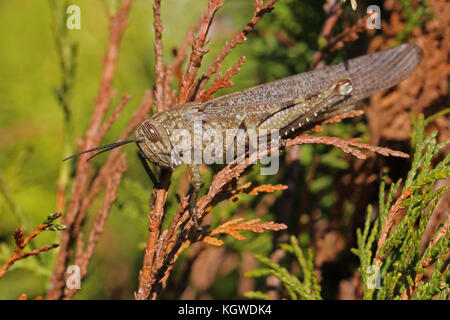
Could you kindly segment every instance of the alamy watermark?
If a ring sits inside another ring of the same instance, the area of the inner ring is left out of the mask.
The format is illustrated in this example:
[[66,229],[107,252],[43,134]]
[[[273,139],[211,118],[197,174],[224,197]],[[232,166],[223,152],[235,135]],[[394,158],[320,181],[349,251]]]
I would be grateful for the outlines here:
[[366,274],[368,275],[366,282],[366,284],[367,288],[371,290],[376,289],[380,289],[381,287],[381,283],[380,268],[375,265],[372,265],[367,268]]
[[371,15],[367,19],[366,25],[369,30],[377,29],[381,29],[381,10],[379,6],[377,5],[371,5],[367,8],[366,13]]
[[71,30],[76,29],[81,29],[81,10],[79,6],[77,5],[69,5],[66,10],[66,13],[69,15],[66,20],[66,27]]
[[71,265],[69,266],[68,266],[65,273],[67,277],[66,278],[66,287],[69,289],[75,289],[79,290],[81,287],[81,276],[80,267],[77,265]]

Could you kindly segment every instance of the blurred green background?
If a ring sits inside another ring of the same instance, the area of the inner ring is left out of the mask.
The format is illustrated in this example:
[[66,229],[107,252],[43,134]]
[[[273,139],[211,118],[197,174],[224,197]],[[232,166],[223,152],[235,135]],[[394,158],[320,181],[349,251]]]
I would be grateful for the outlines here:
[[[0,263],[8,258],[14,246],[13,235],[15,228],[22,226],[27,233],[55,210],[57,177],[63,155],[63,114],[54,92],[60,86],[61,73],[51,27],[54,22],[48,0],[0,0]],[[128,155],[129,168],[125,175],[103,236],[89,268],[89,272],[76,299],[131,299],[136,288],[147,236],[148,221],[147,214],[151,184],[142,173],[142,169],[136,158],[134,147],[124,148]],[[284,0],[277,4],[274,12],[265,16],[247,42],[233,50],[222,67],[223,72],[244,54],[247,59],[239,74],[232,79],[235,84],[233,88],[222,90],[219,94],[242,89],[267,81],[307,70],[318,47],[318,39],[324,19],[323,1],[306,1]],[[81,30],[68,30],[68,38],[79,45],[71,104],[75,138],[73,149],[87,126],[99,87],[108,33],[108,11],[117,7],[119,1],[83,0],[72,0],[68,3],[79,5],[81,9]],[[133,3],[122,43],[114,85],[118,92],[115,103],[123,92],[134,96],[103,142],[112,142],[122,131],[147,88],[151,88],[155,81],[154,68],[152,0],[137,0]],[[30,297],[46,294],[57,250],[18,262],[0,281],[0,299],[16,299],[24,292]],[[164,0],[162,7],[164,54],[165,62],[169,62],[173,56],[172,52],[181,44],[187,28],[193,26],[207,6],[207,0]],[[317,178],[310,187],[312,192],[319,194],[318,203],[325,216],[333,203],[332,182],[335,173],[348,167],[340,151],[321,146],[306,146],[302,152],[299,182],[304,180],[315,153],[319,151],[327,156],[321,157]],[[210,33],[211,42],[201,70],[205,70],[220,51],[225,41],[231,39],[251,18],[253,11],[253,1],[229,0],[218,13]],[[213,225],[233,216],[239,208],[245,208],[245,217],[254,217],[259,198],[243,196],[238,203],[221,204],[214,211]],[[239,252],[244,250],[266,254],[271,250],[271,232],[260,235],[246,234],[248,241],[227,240],[226,247]],[[217,279],[209,291],[213,298],[236,298],[237,272],[232,270],[229,274]],[[350,122],[334,127],[335,133],[343,137],[366,136],[368,129],[363,123],[356,124]],[[47,231],[33,241],[33,247],[59,242],[59,233]],[[175,174],[166,211],[172,213],[176,210],[175,192],[182,169]],[[260,177],[255,169],[249,177],[265,183],[279,183],[280,177]],[[297,41],[289,46],[280,45],[278,38],[281,30]],[[352,13],[348,3],[345,7],[344,19],[356,20],[362,13]],[[174,282],[182,277],[184,268],[181,262],[173,274]],[[275,215],[272,209],[262,218],[273,221]],[[203,178],[207,186],[213,174],[210,170]],[[330,63],[342,59],[342,53],[331,57]],[[105,158],[99,157],[93,162],[99,166]],[[98,206],[94,205],[89,213],[95,213]]]

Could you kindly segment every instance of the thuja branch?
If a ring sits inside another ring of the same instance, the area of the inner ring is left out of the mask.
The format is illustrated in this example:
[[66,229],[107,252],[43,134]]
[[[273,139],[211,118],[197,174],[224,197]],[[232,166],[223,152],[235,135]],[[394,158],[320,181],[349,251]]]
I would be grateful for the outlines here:
[[197,95],[196,99],[202,99],[200,98],[206,95],[203,89],[210,78],[214,74],[219,70],[224,60],[229,53],[238,45],[243,43],[247,39],[246,37],[250,32],[254,30],[255,25],[260,21],[265,14],[271,12],[274,8],[274,4],[279,0],[272,0],[268,1],[264,4],[262,0],[255,0],[255,10],[251,19],[243,29],[241,32],[236,35],[234,39],[226,43],[221,52],[217,57],[213,63],[208,69],[205,74],[200,77],[198,85]]
[[[110,175],[106,177],[105,188],[105,193],[102,208],[96,213],[92,229],[90,230],[86,248],[84,248],[83,237],[83,232],[78,232],[77,237],[77,245],[74,264],[80,267],[80,275],[81,279],[86,276],[89,263],[93,255],[99,240],[103,232],[105,224],[111,210],[112,205],[116,199],[118,190],[123,173],[127,170],[127,165],[125,155],[121,154],[110,171]],[[76,293],[76,289],[65,288],[64,293],[65,298],[71,299]]]
[[223,77],[219,71],[213,83],[207,91],[201,91],[198,95],[198,99],[202,101],[208,100],[213,98],[213,94],[219,90],[219,89],[233,87],[233,82],[229,80],[239,72],[247,57],[243,56],[238,61],[236,64],[228,69]]
[[[423,270],[422,272],[418,272],[414,278],[414,281],[412,285],[404,289],[404,290],[401,296],[401,300],[406,300],[413,296],[415,290],[416,290],[432,261],[431,257],[424,256],[420,263],[418,270]],[[433,240],[429,243],[428,248],[429,250],[435,246],[441,239],[443,237],[447,235],[449,231],[450,225],[450,215],[447,215],[447,218],[444,224]]]
[[155,102],[158,113],[159,112],[164,110],[164,83],[165,73],[164,69],[162,51],[163,47],[162,38],[162,32],[163,28],[160,14],[161,0],[155,0],[153,5],[154,17],[155,43],[154,42],[155,56],[155,72],[156,76],[155,91]]
[[374,262],[377,267],[380,267],[382,263],[382,259],[385,257],[381,255],[381,250],[385,244],[387,239],[395,220],[399,220],[398,217],[399,212],[405,208],[400,204],[406,199],[411,196],[412,192],[411,191],[411,187],[409,187],[397,200],[395,204],[391,207],[386,218],[384,222],[378,242],[377,249]]
[[58,247],[58,244],[47,245],[37,249],[25,252],[22,251],[32,240],[42,232],[48,230],[56,231],[65,229],[65,227],[54,221],[61,217],[61,213],[55,213],[55,214],[48,216],[44,222],[40,224],[31,232],[24,238],[23,230],[19,228],[15,229],[14,237],[16,245],[14,252],[12,253],[10,257],[0,269],[0,279],[4,276],[8,270],[10,268],[18,261],[26,258],[30,256],[35,256],[41,253]]
[[149,233],[149,237],[147,242],[143,265],[142,269],[139,276],[139,289],[136,295],[136,299],[146,299],[150,294],[150,284],[148,280],[153,277],[156,270],[153,266],[154,264],[154,259],[157,249],[157,243],[159,239],[161,223],[164,213],[164,207],[167,197],[168,190],[170,183],[171,172],[167,170],[163,170],[161,174],[161,182],[156,191],[156,200],[153,209],[149,215],[150,224]]
[[165,109],[172,105],[176,105],[176,97],[177,91],[170,88],[172,81],[176,75],[179,80],[181,88],[182,82],[182,74],[181,67],[188,55],[188,51],[189,47],[192,43],[195,32],[199,29],[202,22],[201,18],[194,27],[188,29],[186,33],[185,38],[182,43],[180,47],[176,50],[176,54],[174,59],[172,63],[166,67],[164,82],[164,107]]
[[192,48],[192,52],[190,56],[186,73],[183,77],[180,92],[178,99],[178,103],[188,102],[195,88],[195,80],[199,68],[200,68],[203,57],[208,51],[205,47],[207,40],[207,36],[213,19],[216,13],[224,4],[224,0],[209,0],[208,8],[203,16],[201,25],[198,34],[194,38]]
[[[107,162],[102,168],[92,184],[90,183],[95,174],[93,169],[83,156],[79,158],[76,164],[76,169],[70,201],[67,211],[63,218],[63,222],[67,227],[67,231],[62,233],[61,244],[56,263],[54,272],[51,278],[51,288],[48,293],[48,297],[54,299],[64,298],[64,275],[68,262],[72,255],[75,242],[80,233],[82,223],[89,207],[104,185],[105,193],[110,195],[115,189],[116,183],[110,183],[114,176],[114,169],[125,167],[123,160],[118,155],[118,150],[114,150],[109,156]],[[111,101],[115,93],[112,85],[115,74],[121,38],[126,26],[126,18],[133,0],[123,0],[118,11],[110,17],[110,34],[104,62],[104,66],[101,78],[99,91],[90,121],[84,140],[80,144],[81,150],[98,146],[101,141],[126,104],[130,97],[125,94],[109,119],[105,119],[106,113],[111,106]],[[139,120],[134,117],[130,123],[136,125],[136,120],[142,121],[143,117],[150,106],[143,104],[149,101],[147,93],[140,107]],[[109,214],[110,206],[110,199],[104,198],[104,205],[108,212],[102,212],[104,218]],[[127,128],[124,133],[129,135],[131,129]],[[101,224],[92,228],[102,228]],[[71,297],[73,293],[65,291]],[[96,241],[92,242],[95,248]],[[101,235],[100,230],[95,231]],[[81,245],[80,240],[76,244]]]
[[238,218],[228,221],[209,232],[204,235],[202,241],[211,245],[217,246],[221,246],[224,242],[216,237],[220,234],[226,234],[238,240],[245,240],[246,238],[239,232],[244,230],[251,231],[257,233],[261,233],[265,230],[269,230],[276,231],[287,229],[287,225],[271,222],[273,221],[260,223],[260,219],[253,219],[249,221],[243,221],[243,218]]
[[319,50],[315,54],[313,60],[311,69],[315,69],[319,68],[323,66],[326,58],[330,53],[342,48],[345,43],[359,39],[359,34],[363,32],[366,28],[367,21],[371,14],[371,12],[364,17],[359,19],[356,24],[352,25],[351,27],[347,27],[340,33],[334,37],[330,37],[331,29],[335,24],[341,12],[337,10],[329,16],[327,21],[324,25],[324,29],[322,31],[322,35],[327,36],[326,40],[326,44]]

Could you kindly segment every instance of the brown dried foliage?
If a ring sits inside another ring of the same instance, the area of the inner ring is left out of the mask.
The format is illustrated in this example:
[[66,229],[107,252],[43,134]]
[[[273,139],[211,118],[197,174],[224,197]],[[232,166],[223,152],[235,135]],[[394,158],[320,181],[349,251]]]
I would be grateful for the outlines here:
[[[425,22],[423,27],[416,27],[409,36],[409,41],[418,44],[424,51],[424,56],[421,64],[412,74],[393,89],[375,94],[369,98],[369,104],[365,110],[370,130],[370,143],[375,145],[389,142],[408,150],[410,142],[409,132],[412,132],[411,112],[416,115],[422,113],[429,115],[436,113],[447,105],[448,97],[448,81],[450,73],[450,64],[448,59],[450,52],[450,21],[448,17],[450,13],[450,2],[439,0],[434,0],[427,2],[434,17]],[[365,190],[364,195],[358,198],[356,216],[363,216],[369,198],[376,199],[379,174],[383,169],[390,169],[394,174],[399,168],[390,168],[385,164],[370,157],[365,161],[357,160],[353,161],[351,173],[337,181],[342,187],[337,189],[341,203],[350,199],[348,190]],[[368,53],[386,49],[393,45],[397,36],[404,31],[407,19],[403,16],[401,4],[394,0],[384,1],[383,14],[382,18],[389,17],[388,20],[382,20],[382,32],[370,41]],[[442,199],[434,211],[421,242],[426,244],[434,235],[441,222],[448,217],[448,206],[450,197],[448,193],[443,195]],[[443,117],[439,117],[428,126],[427,130],[438,130],[438,140],[443,141],[449,137],[449,121]],[[361,277],[353,277],[351,281],[341,280],[348,290],[353,290],[356,297],[361,297]],[[381,243],[387,236],[390,228],[388,225],[383,229]],[[399,207],[394,205],[389,215],[398,215]],[[413,288],[409,288],[408,294],[404,292],[402,298],[406,299],[411,296]],[[380,264],[383,257],[377,256],[377,260]],[[445,155],[447,148],[438,158]],[[443,186],[438,183],[435,188]],[[358,223],[355,219],[352,223]]]
[[[239,44],[241,44],[246,40],[246,36],[253,30],[255,26],[263,16],[265,14],[272,11],[274,8],[274,4],[279,0],[269,0],[264,4],[263,0],[255,0],[255,10],[251,19],[240,33],[236,35],[232,41],[226,43],[220,54],[217,57],[212,65],[208,69],[206,73],[199,79],[198,88],[197,99],[204,100],[202,97],[205,96],[203,89],[210,78],[214,74],[219,70],[223,62],[226,57],[231,51],[234,48]],[[240,67],[244,62],[245,60],[240,63],[236,73],[238,72]],[[245,59],[243,56],[241,59]],[[239,62],[236,64],[239,65]]]
[[203,101],[209,100],[213,98],[213,94],[217,92],[220,88],[228,88],[233,86],[233,84],[230,80],[233,76],[239,72],[247,57],[243,56],[238,61],[236,64],[228,69],[223,77],[219,71],[213,83],[207,91],[200,91],[198,95],[198,100]]
[[[371,131],[371,143],[376,144],[381,140],[390,140],[403,141],[409,139],[408,133],[412,128],[409,113],[411,109],[415,114],[422,113],[429,115],[446,106],[448,94],[448,81],[450,74],[449,56],[450,52],[450,22],[448,18],[450,13],[450,5],[447,1],[432,0],[428,3],[435,17],[424,24],[424,28],[416,28],[411,35],[412,40],[424,50],[424,58],[419,68],[407,79],[400,84],[397,90],[375,94],[370,99],[370,107],[366,111]],[[385,32],[373,39],[369,47],[369,52],[382,50],[392,45],[396,36],[405,28],[405,20],[401,13],[401,6],[395,1],[385,1],[384,8],[390,15],[389,21],[383,21],[382,27]],[[434,128],[439,130],[441,141],[449,137],[449,129],[447,121],[440,119],[434,123]]]
[[[82,276],[86,275],[88,265],[93,254],[116,196],[117,190],[123,173],[126,169],[126,163],[125,156],[117,149],[110,152],[106,162],[97,173],[86,159],[86,156],[81,156],[76,162],[76,171],[71,192],[70,201],[63,217],[63,222],[68,229],[62,233],[60,250],[58,254],[54,272],[51,278],[51,288],[48,293],[48,297],[52,299],[72,298],[76,291],[65,288],[65,270],[73,256],[75,262],[82,269]],[[98,146],[111,126],[118,116],[131,96],[124,94],[121,100],[108,119],[105,119],[106,113],[111,107],[111,101],[115,94],[112,84],[115,74],[121,38],[126,25],[126,18],[133,0],[123,0],[117,14],[110,16],[110,37],[104,61],[104,66],[98,95],[84,140],[79,143],[80,149],[86,149]],[[139,107],[133,114],[128,125],[122,134],[119,140],[125,140],[138,124],[147,117],[153,102],[153,92],[147,91]],[[82,225],[88,211],[93,202],[99,195],[104,189],[104,195],[102,209],[97,212],[94,219],[95,223],[88,233],[87,243],[84,245]]]
[[211,245],[218,246],[223,245],[223,241],[214,236],[221,234],[226,234],[238,240],[245,240],[246,238],[238,231],[245,230],[251,231],[257,233],[261,233],[266,230],[270,230],[277,231],[287,229],[287,226],[284,224],[280,224],[272,222],[273,221],[268,222],[260,223],[261,219],[253,219],[249,221],[243,221],[243,218],[237,218],[226,222],[221,225],[217,227],[206,235],[202,240],[204,242]]
[[189,101],[195,89],[195,80],[204,55],[209,51],[203,47],[207,44],[207,36],[213,19],[215,14],[224,4],[224,0],[210,0],[208,4],[208,8],[203,17],[202,23],[200,25],[198,33],[194,38],[192,48],[192,52],[190,56],[186,73],[183,77],[178,100],[179,104]]

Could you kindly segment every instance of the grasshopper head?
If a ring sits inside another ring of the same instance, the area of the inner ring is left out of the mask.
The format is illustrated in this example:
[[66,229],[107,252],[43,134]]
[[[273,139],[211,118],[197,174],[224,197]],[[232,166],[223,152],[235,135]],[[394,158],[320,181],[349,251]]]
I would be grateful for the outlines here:
[[135,139],[138,146],[149,160],[155,164],[162,167],[173,167],[171,157],[172,146],[168,135],[165,129],[155,121],[147,120],[140,124],[135,133]]
[[89,153],[96,151],[98,151],[86,159],[88,161],[100,154],[130,143],[135,142],[149,160],[155,164],[162,167],[169,167],[173,168],[176,166],[171,158],[171,154],[172,146],[166,130],[156,122],[149,120],[142,122],[136,131],[134,139],[121,141],[106,145],[89,149],[70,156],[64,159],[64,161]]

